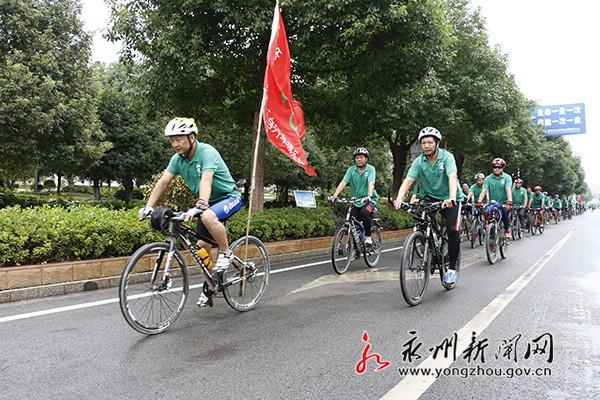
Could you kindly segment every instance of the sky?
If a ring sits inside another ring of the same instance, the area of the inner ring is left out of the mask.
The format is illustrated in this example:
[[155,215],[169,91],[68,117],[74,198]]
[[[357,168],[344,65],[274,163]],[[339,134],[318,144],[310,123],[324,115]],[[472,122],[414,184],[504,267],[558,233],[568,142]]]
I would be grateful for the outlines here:
[[[600,169],[596,165],[600,147],[600,123],[598,119],[600,106],[600,54],[598,42],[600,35],[600,2],[591,0],[470,0],[474,7],[479,7],[486,20],[491,44],[500,46],[502,52],[508,55],[509,69],[525,96],[544,106],[577,103],[585,103],[586,133],[566,136],[575,154],[581,157],[586,174],[586,180],[589,185],[598,187],[595,191],[600,193]],[[93,61],[114,62],[118,60],[119,45],[110,43],[101,37],[108,22],[109,10],[102,0],[82,0],[85,29],[94,32]]]

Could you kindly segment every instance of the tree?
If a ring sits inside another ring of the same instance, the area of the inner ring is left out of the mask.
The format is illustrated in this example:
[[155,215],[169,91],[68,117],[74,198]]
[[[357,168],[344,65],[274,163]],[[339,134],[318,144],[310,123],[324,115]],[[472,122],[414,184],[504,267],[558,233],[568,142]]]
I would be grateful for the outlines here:
[[136,92],[131,84],[128,68],[120,64],[112,64],[107,66],[97,63],[95,67],[99,73],[102,86],[98,111],[102,130],[107,140],[111,143],[111,147],[104,155],[98,164],[88,170],[89,177],[95,180],[118,180],[123,186],[125,190],[125,202],[129,204],[134,186],[134,181],[142,182],[149,179],[151,175],[164,169],[172,153],[167,141],[162,134],[163,124],[149,122],[144,116],[135,100]]
[[3,144],[0,150],[0,172],[11,179],[41,169],[60,173],[73,173],[98,159],[106,148],[99,131],[95,111],[96,88],[88,64],[90,52],[90,36],[84,32],[79,17],[81,7],[77,0],[13,0],[0,3],[0,13],[2,20],[0,27],[0,140]]

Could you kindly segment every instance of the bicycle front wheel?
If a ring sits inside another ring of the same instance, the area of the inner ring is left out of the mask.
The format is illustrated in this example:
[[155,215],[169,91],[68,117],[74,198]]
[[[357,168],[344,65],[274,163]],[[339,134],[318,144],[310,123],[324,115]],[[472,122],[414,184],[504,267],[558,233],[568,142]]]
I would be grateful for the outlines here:
[[490,223],[486,229],[485,240],[486,255],[489,263],[493,265],[497,261],[498,241],[498,234],[495,223]]
[[222,273],[222,283],[224,298],[231,307],[240,312],[248,311],[254,308],[261,299],[265,292],[268,284],[270,269],[270,260],[265,246],[258,238],[251,236],[246,236],[235,241],[229,248],[232,252],[231,263],[228,269]]
[[[176,250],[169,254],[170,243],[158,242],[145,245],[136,251],[129,259],[122,274],[119,289],[120,308],[128,324],[135,330],[143,334],[150,335],[161,333],[174,323],[183,310],[189,291],[187,267],[180,253]],[[164,271],[168,268],[168,272]]]
[[372,225],[371,231],[372,245],[365,245],[364,257],[366,264],[370,267],[376,267],[380,260],[383,243],[383,237],[381,228],[376,225]]
[[414,306],[420,303],[426,291],[429,280],[429,275],[431,259],[429,252],[425,252],[426,243],[427,239],[422,231],[414,231],[405,242],[401,258],[400,273],[400,284],[402,294],[405,300],[409,305]]
[[343,225],[335,232],[332,244],[331,257],[332,264],[334,271],[338,274],[342,274],[346,272],[353,258],[354,251],[353,240],[350,229],[348,225]]

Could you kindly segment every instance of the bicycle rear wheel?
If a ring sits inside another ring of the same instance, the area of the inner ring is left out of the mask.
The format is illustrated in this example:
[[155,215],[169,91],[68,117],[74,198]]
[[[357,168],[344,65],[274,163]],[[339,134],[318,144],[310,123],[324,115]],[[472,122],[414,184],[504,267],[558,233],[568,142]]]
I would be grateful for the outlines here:
[[231,263],[228,269],[222,273],[222,283],[224,298],[231,307],[240,312],[248,311],[256,307],[264,294],[268,283],[270,268],[270,260],[265,246],[258,238],[251,236],[247,236],[239,239],[229,246],[232,253]]
[[331,260],[334,271],[338,274],[342,274],[346,272],[354,256],[354,243],[349,226],[345,224],[338,228],[334,235],[331,252]]
[[[169,256],[169,243],[163,242],[158,242],[145,245],[136,251],[129,259],[122,274],[119,289],[120,308],[126,321],[134,330],[147,335],[159,334],[172,325],[181,313],[188,295],[189,288],[187,267],[180,253],[176,250]],[[166,266],[169,265],[169,272],[165,273]]]
[[365,244],[364,258],[366,263],[369,267],[375,267],[379,264],[383,243],[383,237],[381,228],[377,225],[373,224],[371,231],[372,244],[368,248]]
[[431,259],[429,252],[425,253],[426,242],[426,238],[423,232],[419,231],[414,231],[408,238],[405,243],[401,257],[400,274],[400,284],[402,294],[405,300],[409,305],[414,306],[420,303],[427,288],[429,280],[429,275]]
[[498,243],[498,235],[496,227],[496,223],[490,223],[486,229],[485,240],[486,255],[489,263],[493,265],[497,261]]

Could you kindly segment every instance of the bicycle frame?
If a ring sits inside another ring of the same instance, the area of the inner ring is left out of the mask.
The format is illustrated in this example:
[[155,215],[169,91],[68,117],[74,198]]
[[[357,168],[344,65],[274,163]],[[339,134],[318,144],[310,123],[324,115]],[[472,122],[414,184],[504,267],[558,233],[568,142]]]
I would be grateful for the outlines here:
[[[443,234],[442,229],[435,219],[435,215],[441,208],[441,202],[431,203],[432,204],[420,203],[417,207],[417,211],[413,216],[416,221],[413,231],[419,231],[423,232],[426,238],[425,249],[424,247],[423,255],[428,254],[431,246],[434,259],[437,260],[442,260],[442,247],[444,234]],[[438,263],[431,266],[438,268],[442,265]],[[423,256],[422,263],[426,263],[427,259]],[[425,267],[426,265],[421,264],[421,267]]]

